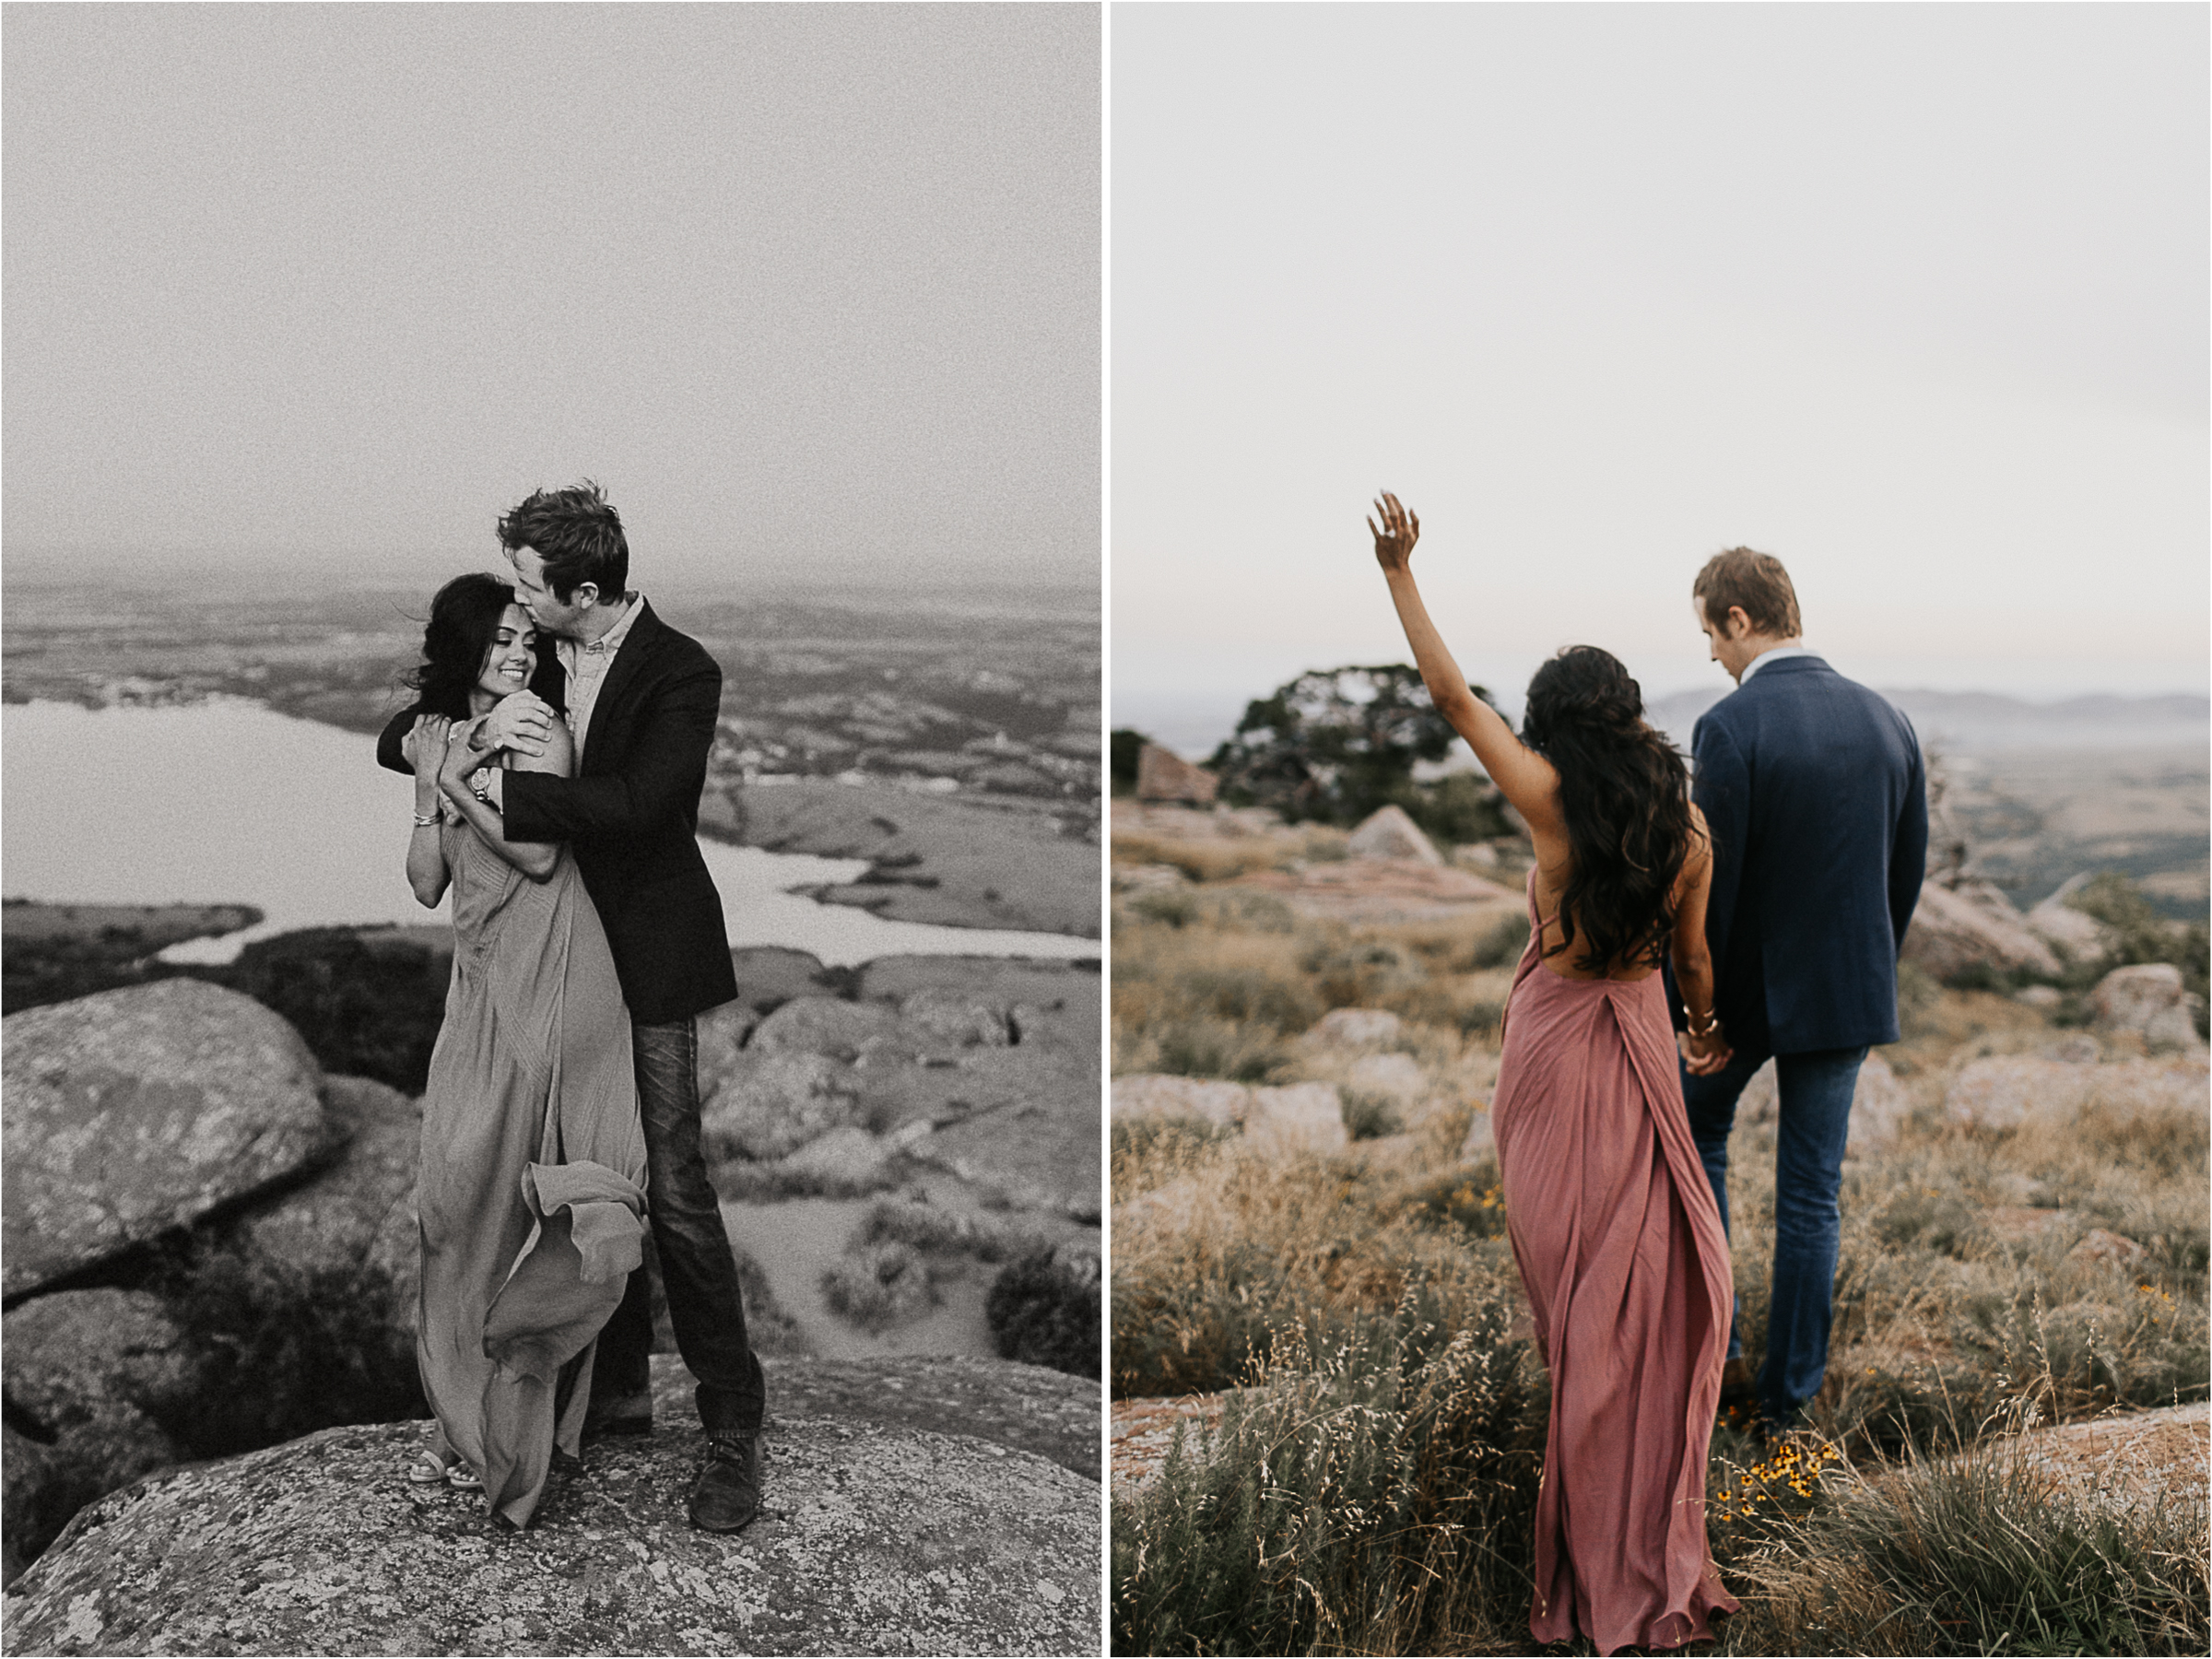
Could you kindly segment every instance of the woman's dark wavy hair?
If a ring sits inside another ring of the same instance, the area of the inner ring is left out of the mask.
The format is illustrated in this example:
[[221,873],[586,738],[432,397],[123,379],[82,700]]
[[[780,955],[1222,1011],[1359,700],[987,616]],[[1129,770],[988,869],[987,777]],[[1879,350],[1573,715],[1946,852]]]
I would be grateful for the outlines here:
[[469,718],[469,694],[479,677],[500,620],[509,606],[516,604],[514,587],[489,574],[473,572],[454,578],[442,586],[435,596],[423,637],[423,662],[404,677],[404,683],[417,693],[414,712],[463,719]]
[[1645,722],[1640,687],[1618,660],[1598,647],[1571,645],[1538,668],[1528,688],[1522,739],[1551,762],[1559,778],[1561,807],[1573,866],[1558,905],[1563,941],[1552,954],[1573,946],[1579,923],[1583,943],[1577,968],[1601,973],[1616,964],[1660,962],[1674,923],[1673,893],[1694,835],[1684,760],[1665,736]]

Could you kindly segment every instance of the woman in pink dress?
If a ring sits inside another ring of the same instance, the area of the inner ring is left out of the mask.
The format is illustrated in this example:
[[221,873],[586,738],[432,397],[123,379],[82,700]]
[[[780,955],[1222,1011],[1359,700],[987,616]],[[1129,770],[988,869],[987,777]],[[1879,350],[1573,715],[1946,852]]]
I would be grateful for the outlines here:
[[[1429,617],[1409,570],[1418,521],[1387,493],[1378,504],[1375,549],[1430,697],[1528,825],[1536,857],[1528,886],[1532,931],[1507,1007],[1503,1056],[1491,1112],[1512,1243],[1551,1381],[1552,1406],[1536,1525],[1531,1634],[1541,1643],[1586,1635],[1605,1655],[1628,1647],[1669,1648],[1711,1636],[1710,1614],[1736,1610],[1710,1561],[1704,1522],[1706,1458],[1720,1391],[1732,1306],[1732,1266],[1716,1204],[1688,1129],[1677,1059],[1700,1076],[1726,1064],[1703,930],[1711,850],[1679,755],[1642,720],[1640,689],[1615,657],[1593,647],[1568,647],[1536,671],[1529,688],[1523,739],[1469,688]],[[1669,954],[1689,1023],[1677,1042],[1658,967]]]

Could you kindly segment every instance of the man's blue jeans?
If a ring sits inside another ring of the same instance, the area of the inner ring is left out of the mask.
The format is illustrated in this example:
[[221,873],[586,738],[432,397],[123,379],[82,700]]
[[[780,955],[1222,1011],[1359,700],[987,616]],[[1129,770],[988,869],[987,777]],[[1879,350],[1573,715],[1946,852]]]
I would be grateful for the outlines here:
[[[765,1408],[762,1368],[749,1347],[735,1259],[703,1157],[698,1083],[696,1022],[687,1020],[633,1027],[635,1070],[646,1150],[649,1218],[677,1346],[696,1383],[696,1405],[707,1433],[745,1437],[759,1433]],[[623,1416],[650,1390],[649,1357],[653,1334],[649,1271],[641,1266],[631,1275],[623,1301],[600,1335],[592,1391],[594,1406],[613,1402]]]
[[[1832,1316],[1831,1296],[1840,1237],[1838,1194],[1855,1079],[1868,1049],[1859,1047],[1776,1056],[1779,1093],[1775,1182],[1775,1241],[1766,1354],[1755,1383],[1760,1415],[1771,1427],[1786,1430],[1818,1392],[1824,1376]],[[1688,1121],[1726,1228],[1729,1220],[1727,1192],[1728,1141],[1739,1096],[1754,1073],[1771,1056],[1760,1050],[1738,1047],[1727,1067],[1713,1077],[1681,1076]],[[1727,1350],[1732,1359],[1742,1355],[1740,1297]]]

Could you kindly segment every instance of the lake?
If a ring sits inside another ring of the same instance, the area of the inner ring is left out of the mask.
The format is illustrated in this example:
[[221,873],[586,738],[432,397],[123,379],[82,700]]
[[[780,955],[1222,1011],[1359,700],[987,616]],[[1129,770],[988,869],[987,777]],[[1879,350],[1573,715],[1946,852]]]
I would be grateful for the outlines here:
[[[169,960],[229,961],[246,942],[317,925],[444,922],[445,906],[427,912],[414,900],[403,870],[412,811],[412,782],[376,767],[372,737],[279,714],[250,700],[218,700],[185,706],[91,710],[41,700],[0,709],[0,894],[62,903],[245,903],[263,911],[265,921],[250,930],[171,947]],[[865,861],[769,853],[701,839],[701,849],[722,897],[732,947],[782,946],[808,951],[829,965],[851,965],[890,955],[993,955],[1062,959],[1099,957],[1097,938],[894,923],[850,906],[822,904],[794,889],[851,882],[866,870]]]

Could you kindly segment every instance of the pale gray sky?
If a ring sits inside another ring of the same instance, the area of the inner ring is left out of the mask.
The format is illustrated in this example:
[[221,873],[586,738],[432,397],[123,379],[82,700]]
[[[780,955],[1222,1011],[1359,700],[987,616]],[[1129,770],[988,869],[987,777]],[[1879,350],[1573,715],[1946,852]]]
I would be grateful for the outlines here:
[[1423,518],[1417,572],[1469,676],[1517,695],[1537,660],[1571,640],[1614,649],[1655,695],[1716,679],[1689,618],[1688,581],[1709,554],[1742,543],[1779,554],[1794,571],[1813,646],[1868,682],[2041,695],[2205,688],[2207,659],[2207,9],[2202,6],[1122,6],[1112,11],[1112,715],[1204,748],[1256,697],[1302,668],[1406,657],[1360,518],[1375,489],[1394,488]]
[[1100,11],[1091,6],[10,6],[5,7],[5,531],[8,559],[95,569],[165,556],[291,563],[313,556],[406,575],[491,557],[493,519],[533,487],[595,477],[623,512],[641,584],[654,574],[1096,581],[1100,528]]

